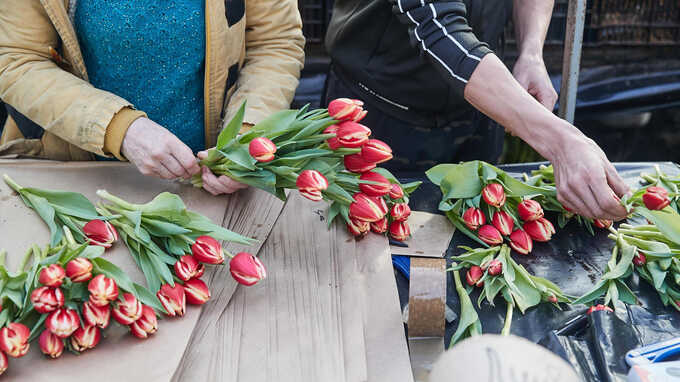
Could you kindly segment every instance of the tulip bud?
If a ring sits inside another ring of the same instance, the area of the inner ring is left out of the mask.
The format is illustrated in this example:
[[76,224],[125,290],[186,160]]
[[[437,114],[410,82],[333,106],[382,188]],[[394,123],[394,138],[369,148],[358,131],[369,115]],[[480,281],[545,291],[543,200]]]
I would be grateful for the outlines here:
[[98,327],[94,326],[88,326],[84,327],[79,327],[73,334],[70,339],[72,348],[78,352],[82,352],[86,350],[94,348],[98,344],[100,340],[100,331]]
[[476,231],[478,228],[486,223],[486,219],[482,211],[478,208],[470,207],[465,212],[463,215],[463,219],[466,226],[471,230]]
[[388,179],[381,175],[375,172],[365,172],[359,177],[360,181],[365,181],[372,182],[377,184],[360,183],[359,186],[360,191],[365,194],[371,196],[380,197],[389,193],[391,189],[391,185]]
[[558,302],[558,301],[557,297],[553,294],[548,297],[548,302],[552,303],[554,304]]
[[157,318],[155,313],[153,309],[147,305],[143,305],[142,310],[142,314],[139,319],[129,326],[132,334],[136,337],[142,339],[146,338],[157,331]]
[[391,185],[391,188],[389,194],[390,198],[395,200],[403,198],[404,194],[403,190],[400,185],[395,183]]
[[117,301],[112,311],[112,314],[115,320],[122,325],[130,325],[140,317],[142,313],[142,304],[132,293],[124,293],[122,297],[122,301]]
[[646,255],[644,253],[640,252],[638,252],[634,257],[632,261],[634,265],[640,267],[645,265],[647,261]]
[[339,121],[351,121],[358,122],[368,113],[362,109],[363,102],[359,100],[344,98],[339,98],[331,101],[328,106],[328,112],[330,116]]
[[24,356],[27,352],[29,348],[28,340],[30,335],[30,329],[21,323],[11,322],[1,329],[0,330],[0,350],[12,357],[17,358]]
[[594,312],[598,311],[602,311],[613,312],[613,308],[612,310],[609,306],[606,306],[601,304],[597,304],[599,305],[592,306],[588,309],[586,313],[589,315]]
[[510,235],[514,227],[514,221],[510,215],[504,211],[499,210],[494,213],[492,220],[492,224],[501,234],[506,236]]
[[328,181],[324,175],[315,170],[303,170],[298,176],[296,180],[296,185],[301,195],[313,201],[319,201],[323,199],[322,191],[327,189],[329,185]]
[[[337,136],[336,137],[328,138],[326,142],[331,150],[336,150],[342,147],[338,141]],[[336,134],[337,132],[338,126],[336,125],[332,125],[328,127],[323,131],[323,134]]]
[[670,204],[670,201],[668,197],[668,192],[664,188],[660,187],[653,186],[647,188],[645,193],[642,195],[642,199],[646,207],[650,210],[660,210],[664,208]]
[[524,224],[523,228],[529,235],[533,240],[541,242],[546,242],[550,240],[552,236],[555,232],[555,229],[551,222],[544,218],[541,218],[535,221],[527,222]]
[[474,265],[469,268],[469,269],[466,274],[466,281],[468,285],[482,287],[484,283],[483,281],[479,282],[483,275],[483,270],[478,266]]
[[478,232],[478,236],[483,242],[493,246],[502,244],[503,238],[498,230],[492,225],[487,224],[480,227]]
[[344,165],[347,170],[351,172],[358,173],[363,173],[371,170],[376,167],[376,163],[366,161],[360,154],[352,154],[350,155],[345,155],[343,159]]
[[118,240],[118,234],[116,230],[110,222],[97,219],[90,221],[84,225],[82,229],[83,233],[89,240],[89,244],[92,245],[101,246],[105,248],[110,248],[114,242]]
[[593,225],[598,228],[604,229],[608,229],[613,223],[613,221],[612,220],[602,219],[596,219],[593,221]]
[[338,124],[338,129],[336,132],[338,141],[342,147],[351,148],[358,148],[365,144],[368,140],[368,138],[371,134],[371,130],[367,127],[358,123],[350,121],[346,121]]
[[59,287],[62,283],[65,276],[65,272],[63,268],[58,264],[52,264],[47,267],[43,268],[40,272],[39,277],[39,282],[43,285],[50,287]]
[[193,278],[200,278],[203,274],[205,269],[204,265],[198,262],[193,256],[189,255],[183,255],[174,265],[175,274],[183,281],[187,281]]
[[64,347],[63,340],[52,333],[45,328],[39,337],[39,345],[43,354],[44,354],[54,359],[60,357],[63,352]]
[[168,284],[163,284],[157,293],[157,297],[166,311],[166,315],[174,317],[175,316],[184,316],[186,305],[186,300],[185,291],[182,285],[175,283],[174,288]]
[[484,187],[482,191],[482,196],[486,203],[491,206],[498,208],[502,207],[505,204],[506,196],[502,185],[497,183],[491,183]]
[[90,294],[89,300],[95,305],[100,306],[106,306],[111,301],[115,300],[118,296],[118,288],[114,280],[105,276],[104,274],[99,274],[89,281],[88,290]]
[[109,323],[111,313],[111,309],[109,305],[102,306],[98,306],[94,304],[87,300],[84,304],[83,302],[82,311],[83,320],[87,326],[96,326],[102,329],[106,328]]
[[252,157],[259,162],[268,162],[272,161],[275,157],[274,153],[277,151],[276,145],[269,139],[265,137],[257,137],[252,140],[249,144],[249,152]]
[[407,203],[397,203],[392,206],[390,213],[391,217],[392,215],[393,220],[400,221],[407,220],[411,213],[411,210]]
[[488,271],[489,275],[494,276],[496,276],[502,273],[502,264],[499,260],[495,259],[492,259],[488,264]]
[[350,217],[349,221],[347,224],[347,228],[350,233],[351,234],[356,237],[365,236],[370,229],[370,223],[363,221]]
[[73,283],[80,282],[84,282],[90,280],[92,276],[91,272],[93,268],[92,264],[87,258],[77,257],[67,263],[66,268],[66,275]]
[[186,300],[189,304],[198,305],[202,305],[210,299],[211,295],[210,291],[206,284],[201,280],[196,278],[185,282],[184,286],[186,298]]
[[524,231],[520,229],[516,229],[510,236],[510,245],[512,249],[521,254],[526,255],[532,251],[533,247],[533,242],[530,236]]
[[368,162],[372,162],[377,164],[382,163],[388,161],[393,158],[392,149],[387,144],[377,139],[370,139],[361,147],[361,156]]
[[527,199],[519,203],[517,208],[520,219],[524,221],[533,221],[538,219],[544,216],[544,212],[540,204],[536,201],[531,199]]
[[49,313],[63,306],[64,304],[64,296],[60,288],[52,288],[45,286],[34,289],[32,292],[30,298],[35,310],[40,313]]
[[349,212],[350,217],[367,222],[374,222],[380,220],[386,215],[387,211],[386,205],[383,199],[378,197],[371,197],[362,193],[358,193],[354,195],[354,202],[350,203]]
[[398,241],[403,241],[407,239],[411,234],[409,224],[405,221],[394,221],[390,224],[389,231],[390,237]]
[[80,320],[76,310],[64,308],[60,308],[47,316],[45,323],[46,328],[58,337],[63,338],[70,336],[79,326]]
[[266,277],[266,271],[264,266],[259,259],[251,254],[244,252],[240,252],[233,257],[230,261],[230,272],[233,278],[239,283],[250,287]]
[[388,228],[388,221],[386,217],[383,218],[375,222],[370,223],[370,230],[374,232],[380,234],[387,232]]
[[197,237],[192,247],[192,253],[195,259],[196,260],[202,263],[211,264],[222,264],[224,261],[224,257],[220,243],[215,239],[206,235]]

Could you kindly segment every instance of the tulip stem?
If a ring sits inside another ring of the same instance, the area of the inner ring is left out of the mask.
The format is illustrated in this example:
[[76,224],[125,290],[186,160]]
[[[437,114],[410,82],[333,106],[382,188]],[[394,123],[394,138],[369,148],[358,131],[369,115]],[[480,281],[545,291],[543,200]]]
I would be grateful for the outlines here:
[[111,202],[125,209],[132,210],[136,210],[135,205],[132,204],[124,200],[109,193],[108,191],[104,190],[99,190],[95,193],[102,198]]
[[64,235],[67,241],[70,246],[74,246],[77,245],[77,244],[73,236],[71,231],[68,227],[64,225],[62,228],[64,233]]
[[33,248],[29,248],[22,259],[18,267],[18,271],[21,272],[23,272],[26,265],[33,254]]
[[3,250],[0,250],[0,266],[3,267],[5,266],[7,252],[5,249],[1,249]]
[[510,329],[513,315],[514,305],[512,302],[507,302],[506,313],[506,317],[504,323],[504,325],[501,332],[501,335],[506,336],[510,334]]
[[6,174],[4,174],[3,177],[4,181],[14,190],[18,193],[20,193],[23,188],[22,186],[21,186],[12,179]]

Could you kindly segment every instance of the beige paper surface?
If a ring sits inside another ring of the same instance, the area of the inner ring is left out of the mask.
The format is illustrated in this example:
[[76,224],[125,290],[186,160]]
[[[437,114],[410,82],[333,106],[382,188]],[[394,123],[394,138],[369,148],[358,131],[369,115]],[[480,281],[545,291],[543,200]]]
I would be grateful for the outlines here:
[[[113,320],[97,348],[85,352],[79,357],[66,352],[60,359],[52,360],[43,357],[36,342],[32,344],[28,354],[21,359],[10,359],[10,366],[2,378],[7,381],[51,381],[60,380],[97,382],[142,380],[147,381],[169,381],[181,358],[200,313],[200,308],[188,307],[186,315],[180,319],[160,319],[158,332],[146,340],[140,340],[128,334],[127,329],[117,324]],[[81,192],[93,202],[99,201],[95,194],[97,189],[105,189],[132,202],[140,203],[149,201],[160,192],[167,191],[180,194],[188,208],[205,215],[217,223],[223,220],[227,197],[216,198],[193,186],[141,176],[133,166],[117,163],[66,163],[39,161],[0,161],[0,175],[6,173],[23,186],[27,186]],[[8,250],[8,267],[12,270],[17,266],[26,249],[33,243],[43,245],[49,242],[49,229],[34,212],[24,205],[20,199],[4,182],[0,181],[0,247]],[[143,274],[138,270],[123,244],[119,242],[103,256],[115,263],[130,275],[134,281],[144,284]],[[230,277],[226,268],[221,273],[223,277]]]
[[408,223],[411,230],[411,237],[405,242],[409,247],[390,246],[391,253],[395,255],[402,255],[424,257],[443,257],[453,236],[455,229],[445,216],[418,211],[413,211],[408,219]]

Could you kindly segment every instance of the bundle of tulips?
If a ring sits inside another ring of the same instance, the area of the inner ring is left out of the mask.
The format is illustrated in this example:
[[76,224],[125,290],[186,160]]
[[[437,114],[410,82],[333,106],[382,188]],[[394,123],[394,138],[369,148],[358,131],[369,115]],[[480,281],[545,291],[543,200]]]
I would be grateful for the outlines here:
[[[285,189],[297,189],[305,197],[314,201],[327,200],[330,204],[328,215],[329,223],[342,216],[350,233],[359,238],[371,231],[382,234],[387,232],[393,239],[404,240],[411,234],[407,221],[410,211],[408,204],[408,195],[416,189],[421,182],[402,184],[388,171],[376,165],[392,159],[392,150],[386,143],[371,137],[371,129],[359,123],[366,114],[361,101],[342,98],[331,101],[327,109],[308,110],[306,106],[299,110],[287,110],[279,112],[252,127],[249,131],[239,134],[243,119],[245,103],[219,135],[216,147],[210,150],[207,158],[201,161],[201,165],[209,167],[215,174],[228,176],[238,181],[265,190],[285,200]],[[194,185],[201,186],[202,181],[199,175],[191,179]]]

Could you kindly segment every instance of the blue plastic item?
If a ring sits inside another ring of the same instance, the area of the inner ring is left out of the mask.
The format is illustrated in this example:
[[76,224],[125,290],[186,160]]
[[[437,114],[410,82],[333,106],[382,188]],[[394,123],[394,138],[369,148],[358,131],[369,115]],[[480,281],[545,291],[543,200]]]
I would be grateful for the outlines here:
[[642,365],[666,361],[676,355],[680,354],[680,338],[676,338],[661,342],[635,349],[628,352],[625,357],[626,362],[629,366]]
[[401,255],[392,255],[392,262],[394,267],[406,278],[410,280],[410,257]]

